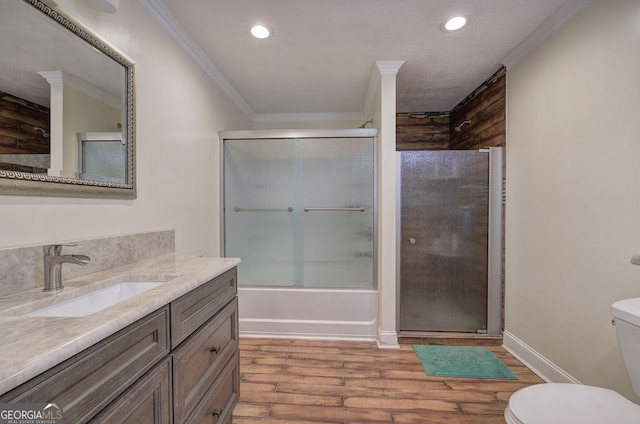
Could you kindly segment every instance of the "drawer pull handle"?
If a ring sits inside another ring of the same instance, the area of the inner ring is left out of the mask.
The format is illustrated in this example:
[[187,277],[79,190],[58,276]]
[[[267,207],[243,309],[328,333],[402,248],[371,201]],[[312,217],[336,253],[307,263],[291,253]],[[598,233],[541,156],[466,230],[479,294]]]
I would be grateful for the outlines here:
[[214,346],[210,348],[210,352],[212,353],[216,353],[216,354],[220,351],[220,347],[218,346]]
[[220,417],[221,413],[221,411],[216,409],[214,411],[213,409],[212,416],[219,417]]

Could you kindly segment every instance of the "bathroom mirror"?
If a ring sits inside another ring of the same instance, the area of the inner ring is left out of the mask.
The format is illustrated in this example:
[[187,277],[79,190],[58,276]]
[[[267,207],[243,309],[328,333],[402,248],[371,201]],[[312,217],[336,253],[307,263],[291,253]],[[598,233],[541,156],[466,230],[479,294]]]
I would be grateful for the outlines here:
[[134,106],[134,64],[83,25],[72,18],[51,0],[2,0],[0,4],[0,194],[14,195],[107,198],[131,199],[136,197],[135,182]]

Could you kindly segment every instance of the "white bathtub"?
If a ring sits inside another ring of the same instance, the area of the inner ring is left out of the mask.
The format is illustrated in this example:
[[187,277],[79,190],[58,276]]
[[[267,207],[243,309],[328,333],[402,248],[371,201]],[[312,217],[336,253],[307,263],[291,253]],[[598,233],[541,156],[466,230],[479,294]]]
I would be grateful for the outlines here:
[[377,290],[367,289],[339,289],[323,288],[319,289],[299,288],[252,287],[240,287],[238,291],[239,305],[239,328],[241,337],[268,337],[375,341],[377,333],[377,321],[378,295]]

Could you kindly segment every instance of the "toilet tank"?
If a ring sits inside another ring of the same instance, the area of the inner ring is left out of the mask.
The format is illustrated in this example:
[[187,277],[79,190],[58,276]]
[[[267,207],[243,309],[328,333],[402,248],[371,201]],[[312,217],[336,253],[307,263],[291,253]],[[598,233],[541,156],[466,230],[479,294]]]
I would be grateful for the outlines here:
[[635,298],[615,302],[612,306],[611,312],[614,317],[620,350],[635,394],[640,397],[640,298]]

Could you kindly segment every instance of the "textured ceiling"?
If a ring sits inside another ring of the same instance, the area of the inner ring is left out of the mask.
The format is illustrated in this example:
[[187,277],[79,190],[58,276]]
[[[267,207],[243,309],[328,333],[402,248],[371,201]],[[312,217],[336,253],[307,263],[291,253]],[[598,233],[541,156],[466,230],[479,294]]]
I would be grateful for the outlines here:
[[[178,23],[200,47],[225,78],[256,114],[329,113],[362,113],[375,61],[405,60],[397,76],[397,107],[399,112],[448,111],[500,67],[500,61],[506,56],[563,4],[564,0],[235,0],[164,0],[164,6]],[[254,40],[248,34],[248,25],[258,21],[266,23],[274,29],[274,37],[266,40]],[[468,17],[468,25],[456,32],[441,31],[441,22],[455,14]],[[163,0],[146,0],[157,5]]]

